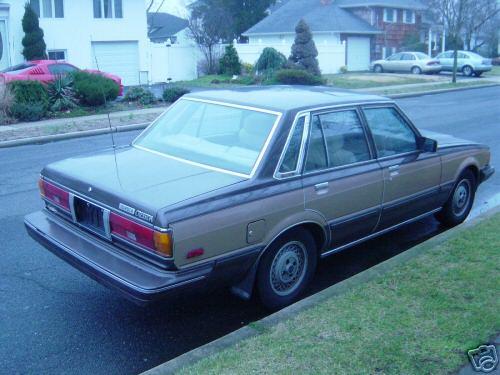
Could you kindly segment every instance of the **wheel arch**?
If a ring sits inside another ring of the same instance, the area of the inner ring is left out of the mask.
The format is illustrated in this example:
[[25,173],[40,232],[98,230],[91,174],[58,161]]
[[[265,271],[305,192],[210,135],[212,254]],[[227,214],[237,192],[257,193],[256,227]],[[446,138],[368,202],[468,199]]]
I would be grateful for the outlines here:
[[[299,228],[305,229],[310,232],[315,242],[317,250],[317,254],[318,260],[329,240],[329,236],[326,229],[327,225],[322,221],[325,220],[321,217],[322,220],[306,219],[302,221],[293,223],[278,231],[267,241],[265,246],[250,269],[239,283],[231,287],[231,291],[238,296],[247,300],[251,298],[255,285],[257,270],[262,257],[273,243],[285,235]],[[312,210],[310,213],[316,214]]]

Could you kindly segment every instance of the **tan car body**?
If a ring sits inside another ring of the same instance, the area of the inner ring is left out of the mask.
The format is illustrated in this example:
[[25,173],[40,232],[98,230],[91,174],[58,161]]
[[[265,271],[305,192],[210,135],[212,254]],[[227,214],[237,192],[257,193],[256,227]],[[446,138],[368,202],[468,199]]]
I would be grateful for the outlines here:
[[[155,220],[148,225],[171,230],[174,241],[173,257],[161,262],[138,253],[129,256],[105,241],[88,234],[85,230],[44,211],[27,216],[25,222],[29,233],[50,250],[97,280],[122,292],[131,299],[142,302],[159,298],[173,291],[218,281],[233,287],[234,292],[246,299],[251,295],[259,259],[276,239],[294,228],[303,227],[313,234],[319,256],[324,257],[439,211],[448,199],[460,174],[468,169],[473,172],[478,185],[495,171],[489,165],[489,147],[431,132],[420,133],[393,101],[382,97],[286,88],[264,89],[191,93],[186,99],[265,109],[282,114],[254,175],[246,177],[232,175],[223,171],[204,171],[203,167],[183,165],[182,161],[171,160],[134,146],[116,152],[98,155],[98,165],[95,156],[60,162],[45,168],[41,177],[93,203],[115,212],[122,203],[141,209]],[[308,146],[311,118],[314,114],[353,109],[364,120],[364,108],[394,108],[422,142],[420,150],[378,159],[370,134],[366,133],[372,157],[367,161],[306,173],[303,168]],[[294,172],[280,173],[280,167],[294,128],[302,118],[304,123],[297,166]],[[157,176],[159,170],[172,170],[182,174],[162,184],[154,184],[155,175],[140,166],[154,165]],[[150,188],[140,190],[136,178],[138,174],[144,179],[151,178]],[[188,256],[194,249],[202,249],[196,258]],[[86,192],[89,185],[93,187],[92,193]]]

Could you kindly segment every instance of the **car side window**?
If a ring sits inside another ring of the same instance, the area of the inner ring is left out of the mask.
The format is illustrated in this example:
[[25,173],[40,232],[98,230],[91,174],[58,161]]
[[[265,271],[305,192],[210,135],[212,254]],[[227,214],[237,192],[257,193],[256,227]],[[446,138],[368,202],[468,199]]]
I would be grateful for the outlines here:
[[356,110],[349,110],[347,111],[341,111],[318,115],[319,121],[322,127],[326,143],[329,167],[339,167],[369,160],[371,157],[364,131]]
[[303,133],[305,121],[305,116],[299,118],[294,128],[287,148],[279,170],[280,173],[285,173],[292,172],[296,170],[298,165]]
[[54,75],[64,75],[73,72],[77,70],[77,68],[67,64],[53,64],[48,66],[49,72]]
[[305,171],[308,172],[319,170],[327,168],[327,160],[326,147],[322,129],[318,116],[314,116],[311,125],[307,155],[305,166]]
[[417,149],[417,141],[415,133],[398,112],[391,106],[386,108],[368,108],[364,109],[365,116],[369,127],[373,136],[373,138],[379,157],[386,157],[416,151]]
[[386,59],[389,61],[397,61],[401,59],[402,55],[403,54],[400,53],[393,55]]
[[411,60],[415,60],[415,57],[413,55],[409,54],[403,54],[403,56],[401,60],[409,61]]
[[461,59],[467,59],[470,57],[464,53],[460,52],[458,54],[458,58]]

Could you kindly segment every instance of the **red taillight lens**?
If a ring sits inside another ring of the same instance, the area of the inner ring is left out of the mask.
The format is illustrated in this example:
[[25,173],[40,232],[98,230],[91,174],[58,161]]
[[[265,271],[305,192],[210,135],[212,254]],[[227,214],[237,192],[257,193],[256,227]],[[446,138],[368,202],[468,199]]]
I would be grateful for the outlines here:
[[67,211],[70,211],[69,200],[69,193],[66,191],[40,178],[39,183],[39,187],[41,195],[49,201],[59,207]]
[[110,223],[111,233],[119,238],[121,238],[156,252],[167,257],[172,257],[172,245],[171,234],[156,231],[114,213],[110,213]]
[[429,61],[427,64],[428,66],[437,65],[440,63],[437,61]]

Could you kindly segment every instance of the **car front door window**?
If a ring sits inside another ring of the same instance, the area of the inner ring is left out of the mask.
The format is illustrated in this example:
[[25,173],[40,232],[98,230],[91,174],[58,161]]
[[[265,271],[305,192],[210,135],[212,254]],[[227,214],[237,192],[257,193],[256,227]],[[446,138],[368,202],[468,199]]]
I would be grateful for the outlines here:
[[367,122],[372,134],[379,158],[408,153],[413,152],[417,150],[417,143],[416,136],[414,132],[398,112],[391,106],[386,108],[375,108],[365,109],[365,115]]

